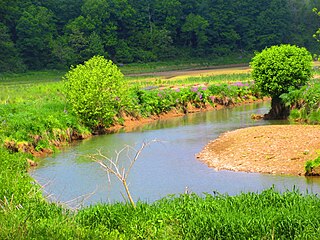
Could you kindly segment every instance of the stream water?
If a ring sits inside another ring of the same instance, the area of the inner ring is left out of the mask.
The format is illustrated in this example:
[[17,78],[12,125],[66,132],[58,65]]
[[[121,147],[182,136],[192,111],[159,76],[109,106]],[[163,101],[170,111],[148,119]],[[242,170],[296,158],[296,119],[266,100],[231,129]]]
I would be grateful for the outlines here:
[[[273,186],[280,191],[291,190],[296,187],[303,193],[307,192],[320,193],[320,182],[318,178],[309,178],[301,177],[225,171],[216,171],[198,160],[194,157],[209,141],[214,139],[224,132],[240,128],[257,125],[276,124],[283,124],[287,122],[255,121],[250,119],[251,113],[266,113],[269,109],[269,103],[260,103],[232,108],[207,112],[190,114],[186,116],[157,121],[138,127],[130,132],[123,131],[118,133],[94,137],[77,143],[52,156],[43,159],[39,166],[30,173],[34,179],[42,185],[44,193],[51,201],[61,202],[73,207],[80,205],[88,205],[100,202],[108,202],[123,201],[122,193],[126,193],[119,180],[111,176],[110,182],[107,174],[96,162],[92,162],[86,155],[95,154],[99,150],[109,157],[115,156],[115,151],[121,150],[126,144],[138,148],[145,142],[155,139],[161,141],[152,144],[144,150],[132,169],[128,178],[129,188],[135,201],[139,200],[151,202],[171,194],[183,194],[187,188],[189,192],[193,192],[198,194],[218,192],[224,194],[234,195],[243,192],[260,192]],[[120,156],[120,160],[128,160],[125,154]]]

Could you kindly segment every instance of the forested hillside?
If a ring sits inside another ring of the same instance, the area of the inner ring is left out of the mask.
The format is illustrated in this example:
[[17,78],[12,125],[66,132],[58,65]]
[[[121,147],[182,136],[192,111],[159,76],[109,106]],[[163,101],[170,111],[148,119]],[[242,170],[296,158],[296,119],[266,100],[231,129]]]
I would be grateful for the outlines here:
[[305,47],[313,53],[318,53],[319,47],[312,35],[316,32],[320,24],[320,18],[311,10],[316,7],[320,8],[320,0],[166,0],[0,0],[0,72],[50,68],[61,68],[80,63],[95,55],[102,55],[118,63],[143,62],[180,58],[197,57],[210,57],[226,55],[233,53],[246,54],[273,45],[284,43],[290,43]]

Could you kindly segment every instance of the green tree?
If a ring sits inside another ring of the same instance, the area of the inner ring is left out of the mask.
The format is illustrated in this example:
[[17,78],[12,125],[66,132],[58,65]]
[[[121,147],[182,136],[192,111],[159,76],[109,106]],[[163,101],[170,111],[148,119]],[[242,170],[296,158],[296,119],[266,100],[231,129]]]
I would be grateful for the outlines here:
[[98,34],[102,41],[105,49],[109,56],[113,59],[116,54],[117,49],[119,40],[129,38],[128,29],[130,25],[130,21],[133,10],[127,0],[84,0],[82,11],[83,16],[87,19],[91,21],[95,28],[94,31]]
[[278,46],[274,46],[265,49],[261,52],[256,54],[253,58],[250,64],[252,68],[252,76],[256,84],[263,93],[272,97],[271,108],[270,112],[265,117],[269,119],[283,119],[287,118],[289,114],[289,110],[282,101],[280,96],[285,93],[287,93],[291,90],[301,88],[312,76],[312,55],[304,48],[300,48],[296,46],[288,45],[282,45]]
[[54,22],[54,16],[51,11],[44,7],[32,5],[26,9],[18,21],[16,29],[17,29],[17,46],[27,66],[33,69],[39,69],[47,67],[51,60],[51,43],[53,39],[56,34],[56,28]]
[[237,15],[235,19],[234,28],[239,36],[237,40],[237,48],[241,51],[251,51],[256,49],[255,43],[257,36],[256,32],[259,27],[256,20],[256,16],[259,15],[260,9],[260,1],[252,0],[248,0],[246,1],[236,1],[233,5],[236,10]]
[[54,13],[56,21],[57,30],[59,34],[63,34],[63,29],[67,24],[70,20],[71,21],[81,15],[81,9],[83,0],[40,0],[41,2],[41,6],[45,7],[49,9]]
[[[313,36],[319,43],[320,41],[320,28],[318,29],[317,30],[314,34]],[[317,8],[313,8],[313,12],[317,15],[320,16],[320,10],[319,12]]]
[[52,61],[55,65],[55,67],[59,69],[68,68],[73,64],[77,63],[78,56],[75,52],[71,45],[69,43],[69,39],[67,36],[63,35],[64,36],[60,36],[53,40],[51,45],[52,49]]
[[117,47],[117,61],[121,52],[121,61],[125,62],[124,55],[125,51],[132,60],[145,62],[158,60],[161,59],[168,59],[173,53],[173,42],[172,37],[176,34],[175,29],[175,25],[179,18],[179,2],[175,0],[168,0],[164,1],[156,0],[150,1],[152,0],[128,0],[129,4],[131,4],[135,13],[131,20],[131,24],[129,30],[129,37],[125,40],[126,44],[121,43],[122,47]]
[[107,60],[101,56],[95,56],[84,63],[71,68],[71,69],[64,77],[65,94],[68,102],[70,103],[74,111],[81,119],[83,123],[95,130],[100,130],[111,125],[114,121],[114,119],[121,109],[123,103],[127,102],[126,95],[127,87],[122,74],[116,65],[113,64],[111,60]]
[[266,9],[260,12],[257,18],[257,39],[255,44],[257,49],[262,49],[269,46],[281,44],[290,42],[289,35],[290,37],[289,31],[289,27],[291,23],[289,18],[290,14],[288,8],[287,1],[279,0],[271,0]]
[[166,30],[169,31],[169,35],[172,39],[176,39],[177,29],[181,23],[180,19],[182,14],[181,9],[181,3],[177,0],[155,0],[154,12],[154,25],[158,27]]
[[[169,35],[169,31],[162,29],[158,29],[158,27],[153,27],[153,31],[145,31],[138,33],[133,37],[131,39],[131,46],[133,46],[135,50],[133,54],[136,61],[148,62],[157,60],[162,58],[166,58],[171,55],[172,49],[172,40]],[[135,39],[139,39],[139,41],[134,41]]]
[[8,28],[4,24],[0,22],[0,47],[1,51],[0,58],[0,72],[16,71],[22,71],[26,68],[25,67],[20,57],[16,48],[15,49],[15,45],[11,39]]
[[91,33],[95,30],[95,26],[90,18],[86,18],[81,15],[66,25],[64,38],[60,40],[67,41],[58,43],[59,44],[64,44],[65,50],[70,49],[72,53],[71,54],[72,60],[72,64],[77,64],[82,63],[90,58],[95,55],[102,54],[100,53],[93,53],[93,55],[88,54],[87,48],[89,48],[90,42],[89,38]]
[[234,50],[238,51],[236,46],[237,40],[241,39],[236,31],[236,25],[235,21],[239,16],[239,9],[234,8],[235,2],[230,0],[215,0],[214,2],[207,0],[205,5],[203,1],[202,12],[206,13],[209,24],[207,35],[209,40],[209,44],[210,50],[213,54],[218,55],[224,55],[231,54]]
[[202,17],[202,16],[191,13],[186,17],[186,21],[182,27],[182,32],[186,33],[187,35],[186,40],[189,46],[194,47],[202,46],[207,43],[207,41],[206,30],[209,25],[208,21]]

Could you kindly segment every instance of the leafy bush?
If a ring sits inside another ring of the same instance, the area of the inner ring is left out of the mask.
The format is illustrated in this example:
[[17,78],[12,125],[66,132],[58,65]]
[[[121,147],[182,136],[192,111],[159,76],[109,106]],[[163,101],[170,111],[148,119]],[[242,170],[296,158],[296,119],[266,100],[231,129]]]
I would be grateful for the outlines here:
[[296,46],[288,45],[281,45],[279,46],[274,46],[264,49],[262,52],[255,55],[250,64],[252,68],[252,75],[255,81],[255,84],[261,89],[262,93],[275,97],[279,96],[284,93],[288,92],[289,88],[299,88],[304,85],[312,77],[312,55],[304,48],[300,48]]
[[270,95],[272,98],[272,108],[266,118],[275,119],[283,119],[287,118],[289,114],[289,110],[283,103],[279,95],[289,92],[289,90],[297,89],[303,86],[311,79],[312,73],[312,55],[304,48],[300,48],[296,46],[288,45],[282,45],[278,46],[274,46],[264,49],[262,52],[255,55],[250,64],[252,68],[252,76],[255,81],[255,83],[260,89],[263,94]]
[[320,166],[320,156],[316,158],[317,159],[307,161],[305,165],[306,176],[307,175],[312,175],[312,173],[315,168]]
[[114,122],[114,118],[121,108],[122,102],[126,101],[126,90],[127,88],[122,74],[116,65],[113,64],[111,60],[107,60],[101,56],[95,56],[84,63],[72,68],[64,77],[65,88],[64,92],[68,101],[71,105],[74,111],[82,120],[86,125],[92,128],[103,127],[108,127]]

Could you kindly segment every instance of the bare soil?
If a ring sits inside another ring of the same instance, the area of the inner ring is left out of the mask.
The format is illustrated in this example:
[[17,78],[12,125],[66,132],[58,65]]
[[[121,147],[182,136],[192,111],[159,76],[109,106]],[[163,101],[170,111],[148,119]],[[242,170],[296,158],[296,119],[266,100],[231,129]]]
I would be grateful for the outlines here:
[[128,74],[125,76],[155,76],[162,77],[166,79],[170,79],[175,78],[177,77],[182,78],[186,76],[190,77],[191,76],[209,76],[213,75],[230,74],[242,73],[246,73],[250,72],[250,68],[248,64],[229,64],[231,65],[227,65],[211,66],[202,68],[194,69],[174,70],[170,71],[154,72],[142,73],[132,74]]
[[268,126],[262,126],[240,129],[222,134],[219,138],[209,143],[197,156],[199,159],[217,170],[226,170],[263,173],[276,174],[301,175],[305,174],[304,166],[306,161],[314,159],[318,156],[320,148],[320,126],[302,125],[270,125]]

